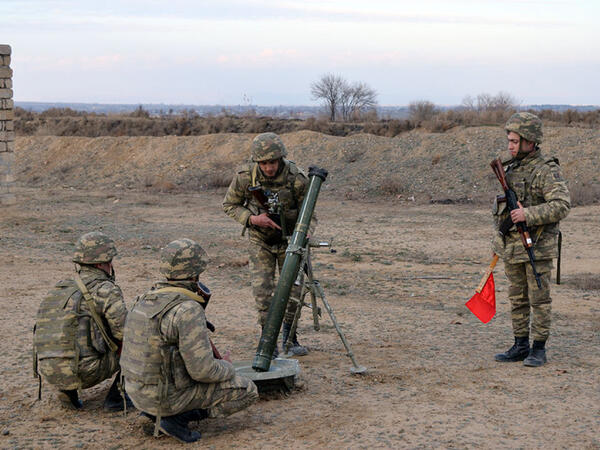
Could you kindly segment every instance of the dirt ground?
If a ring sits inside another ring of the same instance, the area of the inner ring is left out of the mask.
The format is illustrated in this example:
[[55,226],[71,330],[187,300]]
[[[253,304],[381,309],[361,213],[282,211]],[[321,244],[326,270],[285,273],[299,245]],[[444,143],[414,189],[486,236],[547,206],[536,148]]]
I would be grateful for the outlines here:
[[[553,285],[554,324],[548,347],[549,364],[537,369],[493,362],[493,354],[506,349],[512,343],[506,280],[500,264],[496,271],[498,314],[484,326],[463,306],[473,293],[490,256],[491,219],[488,210],[466,205],[420,205],[394,200],[371,202],[343,200],[326,191],[318,201],[319,237],[333,239],[337,253],[316,252],[315,271],[358,359],[369,370],[364,376],[351,375],[351,365],[328,318],[323,317],[321,331],[315,333],[307,310],[300,325],[300,340],[311,352],[300,360],[302,370],[297,387],[290,395],[263,399],[249,409],[226,419],[211,419],[193,425],[203,436],[197,447],[222,448],[466,448],[600,448],[600,292],[596,281],[600,276],[600,206],[574,208],[563,223],[564,255],[561,286]],[[61,408],[51,387],[45,386],[42,400],[37,402],[37,382],[31,375],[32,326],[39,302],[50,287],[73,270],[70,257],[76,238],[86,231],[101,230],[115,238],[120,253],[115,262],[117,277],[129,307],[134,297],[148,289],[157,277],[159,249],[174,238],[187,237],[200,241],[211,256],[212,264],[201,279],[214,291],[206,316],[218,327],[213,339],[221,350],[231,349],[234,359],[252,359],[259,339],[250,287],[245,244],[238,225],[221,213],[222,192],[184,194],[18,187],[19,205],[0,211],[0,293],[4,306],[0,311],[0,332],[4,349],[0,355],[0,448],[175,448],[181,445],[167,436],[156,439],[145,434],[149,422],[134,412],[125,416],[103,412],[102,403],[109,381],[83,392],[84,410],[75,412]]]

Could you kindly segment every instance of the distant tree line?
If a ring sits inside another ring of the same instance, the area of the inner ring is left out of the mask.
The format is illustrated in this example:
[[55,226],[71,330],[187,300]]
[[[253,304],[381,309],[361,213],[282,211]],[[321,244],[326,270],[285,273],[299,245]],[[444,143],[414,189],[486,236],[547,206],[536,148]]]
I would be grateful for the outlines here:
[[[365,95],[371,90],[361,82],[352,84],[354,93],[336,97],[335,109],[331,105],[326,117],[310,117],[306,120],[278,118],[253,114],[236,115],[223,110],[222,114],[202,116],[192,110],[185,110],[174,113],[170,112],[159,115],[152,115],[141,106],[129,113],[102,114],[79,111],[69,108],[51,108],[41,112],[33,112],[19,107],[15,108],[14,124],[17,135],[89,136],[162,136],[169,135],[184,136],[223,133],[259,133],[268,131],[283,133],[306,129],[332,135],[343,136],[358,133],[364,133],[392,137],[407,131],[420,128],[431,132],[443,132],[457,126],[503,125],[513,112],[520,109],[517,101],[511,96],[502,92],[495,95],[482,94],[472,97],[467,95],[460,106],[451,109],[439,107],[429,100],[419,100],[409,103],[407,119],[378,118],[373,108],[375,92]],[[581,111],[570,109],[559,111],[544,109],[531,111],[541,117],[545,125],[570,126],[600,128],[600,109]],[[331,111],[335,112],[332,120]]]

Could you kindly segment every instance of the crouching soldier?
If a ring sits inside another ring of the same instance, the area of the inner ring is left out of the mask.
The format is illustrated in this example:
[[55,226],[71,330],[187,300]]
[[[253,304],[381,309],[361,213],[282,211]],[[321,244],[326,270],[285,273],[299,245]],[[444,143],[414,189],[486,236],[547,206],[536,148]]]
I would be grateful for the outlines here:
[[73,259],[76,269],[72,278],[58,282],[40,304],[34,329],[34,375],[40,379],[40,395],[42,378],[59,390],[59,398],[63,404],[79,409],[83,406],[78,391],[94,386],[117,373],[104,402],[105,409],[113,411],[123,410],[124,404],[119,388],[119,357],[123,328],[127,313],[121,289],[116,285],[112,261],[117,251],[112,239],[100,232],[90,232],[80,237],[76,244]]
[[160,431],[182,442],[194,442],[201,438],[200,432],[189,430],[188,423],[210,417],[223,417],[244,409],[258,399],[257,388],[251,380],[237,376],[231,362],[216,358],[208,336],[208,329],[204,312],[209,296],[205,294],[207,290],[199,281],[199,274],[203,272],[207,264],[207,255],[200,245],[190,239],[179,239],[169,244],[162,250],[160,272],[166,279],[155,284],[150,291],[138,298],[128,316],[124,333],[123,351],[121,361],[127,391],[136,407],[155,422],[155,437]]

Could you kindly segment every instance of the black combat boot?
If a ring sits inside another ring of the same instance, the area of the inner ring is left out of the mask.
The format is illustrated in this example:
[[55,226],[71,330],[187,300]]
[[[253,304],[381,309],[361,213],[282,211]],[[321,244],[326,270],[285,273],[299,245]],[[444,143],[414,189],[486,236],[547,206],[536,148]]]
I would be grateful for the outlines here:
[[189,443],[198,441],[201,437],[201,433],[196,431],[190,430],[188,427],[188,421],[184,412],[180,414],[161,418],[159,430],[165,434],[170,436],[183,443]]
[[207,409],[192,409],[194,410],[187,411],[179,414],[180,419],[186,422],[186,424],[193,421],[200,421],[205,419],[209,417],[209,413]]
[[[196,421],[200,421],[205,419],[209,417],[209,411],[206,409],[194,409],[189,411],[184,412],[177,415],[177,420],[186,424],[186,426],[189,422]],[[156,416],[146,412],[142,411],[140,415],[148,418],[153,422],[156,420]]]
[[545,341],[538,341],[534,340],[532,347],[528,355],[523,362],[524,366],[531,367],[539,367],[545,364],[547,361],[545,349]]
[[497,354],[494,357],[496,361],[503,362],[512,362],[523,361],[529,354],[529,336],[523,337],[515,337],[515,344],[507,351],[503,353]]
[[288,339],[291,339],[291,344],[289,348],[289,352],[285,356],[304,356],[308,354],[308,350],[304,346],[300,345],[297,339],[297,335],[295,332],[293,337],[290,338],[291,324],[284,323],[283,325],[282,334],[283,350],[285,350],[285,346]]
[[[118,372],[113,383],[110,388],[105,398],[104,403],[104,409],[107,411],[116,412],[124,410],[124,402],[120,392],[119,383],[120,374]],[[134,408],[134,406],[131,400],[127,394],[123,392],[125,399],[127,409]]]
[[71,390],[59,390],[59,400],[66,406],[72,407],[76,409],[80,409],[84,406],[78,396],[78,392],[75,388]]

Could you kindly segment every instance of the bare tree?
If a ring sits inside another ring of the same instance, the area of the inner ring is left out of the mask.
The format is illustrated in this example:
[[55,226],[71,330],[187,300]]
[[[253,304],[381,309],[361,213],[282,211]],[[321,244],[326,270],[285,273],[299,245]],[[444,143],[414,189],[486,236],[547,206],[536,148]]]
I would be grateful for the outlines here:
[[464,108],[468,110],[475,110],[476,108],[475,103],[475,99],[470,95],[466,95],[463,99],[461,103]]
[[374,108],[377,104],[377,92],[373,89],[363,82],[357,82],[352,84],[344,83],[340,100],[340,111],[344,120],[348,121],[360,117],[361,113]]
[[420,122],[424,121],[429,120],[437,113],[437,109],[434,103],[426,100],[421,100],[419,101],[415,101],[410,103],[408,108],[409,110],[409,115],[410,119],[416,122]]
[[502,111],[506,111],[516,109],[519,102],[512,96],[506,92],[500,91],[494,98],[494,106],[495,110]]
[[502,112],[514,109],[516,108],[518,104],[517,100],[508,93],[500,91],[496,96],[486,93],[478,94],[474,101],[472,97],[468,96],[463,99],[463,105],[470,109],[475,109],[479,112],[486,112],[495,111]]
[[318,81],[311,83],[311,95],[314,100],[323,100],[328,111],[330,120],[335,121],[338,108],[343,89],[346,82],[341,76],[329,73],[324,75]]

